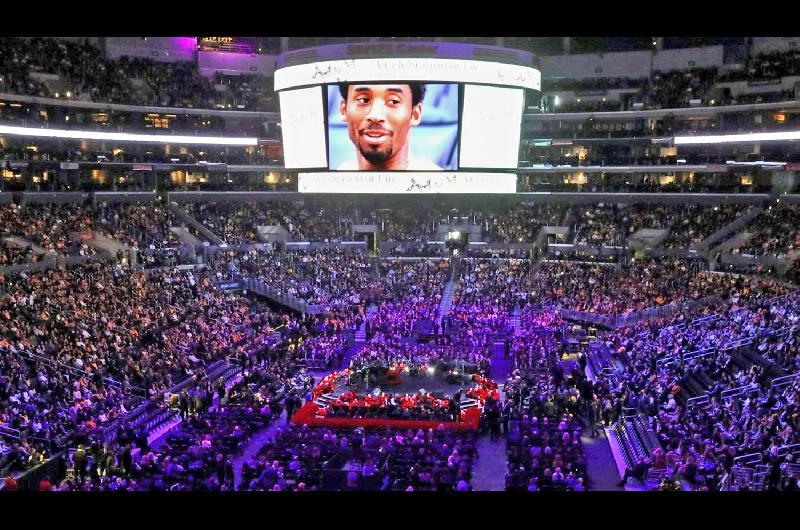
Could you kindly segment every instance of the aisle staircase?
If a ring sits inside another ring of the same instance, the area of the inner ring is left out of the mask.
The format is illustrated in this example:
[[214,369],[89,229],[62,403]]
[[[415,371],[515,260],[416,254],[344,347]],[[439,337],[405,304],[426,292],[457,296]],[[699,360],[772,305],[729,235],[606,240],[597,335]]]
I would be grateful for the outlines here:
[[450,280],[446,285],[442,297],[439,308],[437,317],[439,322],[441,322],[442,317],[448,313],[451,309],[456,285],[456,281]]
[[257,278],[242,278],[242,287],[251,292],[260,295],[288,308],[307,315],[318,314],[322,311],[322,307],[318,305],[309,305],[303,300],[285,292],[280,291],[269,286]]
[[187,227],[179,226],[172,226],[169,230],[177,236],[182,243],[196,247],[202,245],[202,241],[190,232]]
[[461,267],[461,260],[455,257],[452,261],[452,268],[451,277],[445,286],[437,313],[436,320],[440,325],[442,319],[451,309],[457,284],[460,277]]
[[370,256],[369,260],[372,266],[371,272],[372,276],[375,280],[382,280],[381,262],[379,256]]
[[190,227],[194,228],[201,236],[207,239],[212,243],[218,245],[226,244],[222,238],[215,234],[204,225],[182,210],[176,203],[168,202],[167,205],[167,209],[180,221],[185,224],[187,228]]
[[[654,448],[662,447],[654,431],[643,417],[630,411],[627,415],[605,430],[620,477],[624,476],[626,468],[632,468],[641,457],[651,457]],[[658,486],[659,480],[653,485],[649,479],[645,485],[648,490]],[[660,477],[647,477],[655,479]]]
[[764,207],[754,206],[745,211],[744,213],[697,244],[697,248],[704,250],[709,250],[716,244],[725,242],[729,235],[743,228],[764,211]]
[[514,336],[518,336],[522,333],[521,328],[521,307],[516,307],[513,312],[511,321],[513,328]]

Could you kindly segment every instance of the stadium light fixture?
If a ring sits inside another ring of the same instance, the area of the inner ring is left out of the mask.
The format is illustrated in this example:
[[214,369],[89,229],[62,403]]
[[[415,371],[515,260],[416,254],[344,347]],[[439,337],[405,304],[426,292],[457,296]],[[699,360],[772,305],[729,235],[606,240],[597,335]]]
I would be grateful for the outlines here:
[[0,134],[46,138],[57,138],[87,140],[104,140],[149,143],[178,144],[249,146],[256,146],[259,139],[252,137],[233,137],[170,135],[139,134],[55,129],[45,129],[29,127],[20,127],[0,125]]

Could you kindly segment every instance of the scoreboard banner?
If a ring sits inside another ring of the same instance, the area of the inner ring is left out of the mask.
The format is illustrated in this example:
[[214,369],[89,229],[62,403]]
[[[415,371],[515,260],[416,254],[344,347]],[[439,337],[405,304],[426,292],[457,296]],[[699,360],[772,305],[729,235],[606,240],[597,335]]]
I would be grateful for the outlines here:
[[335,83],[398,80],[433,82],[451,82],[485,84],[523,88],[537,91],[541,90],[541,72],[536,68],[512,64],[484,61],[458,59],[418,58],[383,58],[381,59],[359,59],[327,61],[291,66],[276,70],[274,78],[274,87],[276,91],[297,87]]
[[414,193],[447,194],[493,194],[516,193],[517,174],[504,173],[446,172],[431,173],[417,172],[331,172],[329,173],[298,173],[298,191],[302,193],[331,193],[410,194]]

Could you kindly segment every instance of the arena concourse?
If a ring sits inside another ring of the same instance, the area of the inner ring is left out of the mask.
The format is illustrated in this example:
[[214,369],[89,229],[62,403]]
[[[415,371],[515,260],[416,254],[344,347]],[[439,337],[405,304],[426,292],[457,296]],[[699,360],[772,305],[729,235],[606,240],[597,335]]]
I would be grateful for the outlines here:
[[163,37],[1,38],[0,56],[0,491],[16,491],[437,491],[797,491],[800,486],[800,120],[800,37],[683,38],[435,38]]

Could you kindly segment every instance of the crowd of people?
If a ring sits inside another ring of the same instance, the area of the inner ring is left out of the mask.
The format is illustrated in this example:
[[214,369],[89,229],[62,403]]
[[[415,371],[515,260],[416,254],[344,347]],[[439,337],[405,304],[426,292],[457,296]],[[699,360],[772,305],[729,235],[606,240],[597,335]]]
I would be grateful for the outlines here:
[[154,447],[141,433],[130,432],[130,427],[122,427],[113,442],[102,444],[93,441],[78,446],[71,456],[73,473],[55,489],[62,491],[231,491],[236,490],[236,476],[233,460],[240,455],[250,436],[279,419],[283,409],[280,400],[292,392],[301,392],[312,383],[306,374],[289,368],[288,364],[265,361],[254,365],[238,380],[227,381],[222,378],[216,381],[208,381],[190,396],[184,391],[178,398],[177,408],[183,419],[179,426],[165,437],[164,443]]
[[56,204],[46,203],[31,203],[22,205],[12,204],[0,204],[0,233],[4,237],[12,237],[21,238],[40,247],[30,249],[39,252],[50,258],[57,256],[79,255],[86,256],[97,254],[95,250],[80,238],[80,233],[91,233],[94,229],[94,219],[83,203]]
[[[577,245],[624,247],[640,229],[669,230],[664,246],[679,249],[695,246],[748,211],[746,205],[590,205],[533,204],[479,199],[402,201],[344,199],[185,203],[178,214],[161,203],[10,203],[0,205],[0,266],[38,264],[35,270],[0,274],[0,469],[6,491],[18,488],[15,476],[35,469],[66,449],[67,475],[42,477],[38,489],[65,491],[299,491],[306,490],[471,491],[478,436],[505,437],[505,489],[528,491],[583,491],[592,487],[581,438],[641,416],[656,443],[630,464],[621,483],[658,472],[664,487],[717,490],[747,487],[798,489],[783,471],[796,462],[800,412],[800,300],[793,286],[772,279],[773,270],[748,275],[708,272],[705,259],[599,256],[582,250],[563,252],[555,262],[537,261],[532,248],[543,226],[568,226]],[[101,102],[208,109],[277,110],[272,78],[254,75],[205,77],[194,63],[123,57],[112,61],[87,40],[0,38],[0,92]],[[792,50],[751,57],[742,71],[719,75],[713,67],[654,73],[649,80],[545,81],[545,91],[638,90],[620,102],[579,100],[558,106],[554,112],[682,107],[746,102],[712,86],[721,81],[776,79],[797,73],[799,53]],[[466,377],[476,384],[464,393],[481,407],[479,432],[432,429],[330,429],[290,423],[303,402],[319,401],[318,415],[327,419],[459,421],[460,394],[343,391],[323,401],[311,370],[329,371],[346,366],[355,375],[378,369],[419,376]],[[170,152],[25,146],[4,142],[0,149],[4,176],[14,162],[98,162],[263,163],[267,149]],[[752,235],[736,252],[754,256],[793,257],[800,246],[797,206],[774,203],[742,229]],[[726,156],[690,154],[683,161],[656,148],[633,150],[609,146],[532,156],[532,164],[575,165],[726,163]],[[712,129],[714,121],[683,123],[668,118],[645,124],[584,123],[531,126],[541,137],[630,137]],[[741,179],[731,171],[730,178],[678,177],[663,186],[658,176],[590,175],[578,187],[624,191],[742,189]],[[258,227],[275,225],[288,242],[249,249],[188,249],[173,227],[186,229],[205,244],[207,231],[184,225],[185,213],[231,246],[266,242]],[[601,331],[593,345],[566,340],[573,311],[631,317],[625,326]],[[479,234],[483,246],[453,257],[438,241],[457,229]],[[392,258],[372,257],[355,225],[375,225],[377,237],[393,245]],[[89,244],[97,234],[139,251],[139,267]],[[2,120],[35,120],[49,125],[55,115],[31,106],[2,110]],[[511,369],[501,387],[490,381],[500,345]],[[193,118],[176,118],[176,126],[223,130],[224,120]],[[247,444],[285,420],[252,459],[241,462]],[[270,290],[269,299],[229,286],[248,277]],[[758,464],[764,478],[737,484],[737,472]],[[111,112],[103,127],[121,125],[131,114]],[[174,421],[166,434],[151,441],[152,426]],[[536,173],[521,189],[537,189],[548,176]],[[302,302],[302,311],[275,302],[285,295]],[[141,410],[158,412],[158,422],[137,421]],[[590,379],[584,370],[590,363],[609,362]],[[64,127],[86,126],[88,111],[82,113]],[[259,135],[261,124],[247,122],[240,130]],[[798,283],[798,260],[783,278]],[[794,90],[779,90],[766,98],[794,97]],[[732,118],[727,127],[744,125],[749,116]],[[558,174],[555,189],[571,186]],[[675,305],[673,313],[645,310]],[[176,268],[179,261],[205,266]]]
[[628,238],[640,229],[667,229],[674,223],[678,212],[676,207],[661,205],[635,205],[624,207],[617,205],[597,205],[590,207],[577,207],[577,222],[575,228],[575,242],[580,245],[611,246],[619,246],[624,245]]
[[315,305],[322,304],[334,306],[360,304],[373,300],[382,293],[382,285],[376,278],[376,271],[363,248],[324,247],[314,250],[286,250],[279,252],[269,249],[253,249],[244,252],[226,251],[217,252],[209,261],[210,266],[230,276],[249,277],[257,279],[266,285]]
[[[699,103],[706,106],[739,104],[765,102],[771,94],[757,94],[757,101],[746,97],[736,97],[725,91],[717,92],[711,91],[717,83],[748,80],[758,81],[773,80],[797,74],[800,69],[800,54],[795,50],[765,52],[748,57],[741,69],[729,69],[723,73],[714,68],[694,68],[672,71],[655,71],[650,78],[597,78],[576,80],[570,79],[544,79],[543,91],[547,93],[574,92],[577,97],[556,105],[551,103],[546,109],[550,112],[578,112],[619,111],[641,109],[684,108]],[[636,90],[632,95],[614,100],[585,97],[581,99],[581,94],[593,95],[618,89]],[[794,99],[794,90],[780,90],[778,102]]]
[[775,79],[787,76],[792,76],[800,74],[800,53],[796,50],[790,50],[786,51],[774,51],[763,53],[749,57],[743,69],[738,71],[734,70],[726,73],[721,76],[722,80],[727,81],[738,81],[748,79],[758,80]]
[[[194,62],[161,62],[151,59],[124,56],[115,60],[105,58],[101,49],[87,40],[75,41],[37,37],[4,39],[0,53],[4,60],[0,64],[0,90],[40,96],[55,96],[48,87],[35,73],[58,74],[65,84],[62,94],[70,93],[69,97],[86,97],[94,101],[131,104],[243,110],[276,110],[277,103],[270,79],[248,74],[234,76],[218,73],[212,78],[203,76]],[[571,91],[579,94],[616,89],[636,89],[635,95],[618,101],[602,101],[589,97],[563,103],[548,110],[559,112],[629,110],[637,103],[646,108],[667,108],[686,107],[698,99],[707,105],[736,103],[729,95],[715,99],[710,90],[718,82],[747,79],[764,80],[793,75],[797,70],[797,51],[792,50],[768,52],[749,57],[742,69],[719,74],[716,68],[693,68],[675,71],[657,71],[648,79],[609,78],[577,80],[545,79],[543,89],[547,92]],[[142,80],[144,86],[131,80]]]
[[245,244],[263,242],[256,228],[260,226],[279,226],[288,232],[291,241],[305,241],[328,242],[346,240],[353,240],[352,221],[335,209],[326,208],[315,203],[295,202],[245,203],[241,204],[225,202],[221,203],[187,203],[182,205],[185,212],[199,221],[229,244]]
[[157,249],[181,246],[178,236],[169,228],[183,225],[172,212],[162,204],[142,203],[101,203],[98,207],[97,216],[100,226],[108,229],[109,237],[137,249]]
[[240,489],[251,491],[316,491],[329,490],[420,491],[470,491],[473,462],[478,458],[474,434],[438,429],[409,431],[396,429],[339,431],[303,426],[289,426],[281,429],[261,449],[257,457],[244,465]]
[[560,226],[566,212],[567,206],[555,204],[527,204],[523,203],[515,207],[510,208],[501,212],[499,211],[485,221],[486,233],[486,241],[491,242],[533,242],[542,226]]
[[[217,74],[213,79],[203,76],[194,62],[160,62],[154,59],[122,56],[118,59],[107,59],[102,50],[87,40],[75,41],[43,37],[27,38],[3,38],[0,48],[0,91],[44,97],[66,97],[101,102],[153,106],[246,110],[259,110],[276,111],[277,102],[269,80],[263,80],[254,75],[232,76]],[[57,74],[63,87],[57,95],[58,89],[49,87],[36,73]]]
[[505,357],[511,359],[513,369],[505,385],[505,401],[501,408],[502,425],[507,435],[508,468],[506,474],[506,490],[549,491],[556,490],[583,491],[589,488],[586,471],[586,458],[582,447],[581,434],[587,422],[582,416],[590,408],[591,396],[585,393],[586,377],[579,364],[568,365],[560,361],[564,352],[564,322],[553,312],[537,310],[527,307],[520,316],[520,325],[505,350]]
[[623,314],[663,305],[698,299],[715,294],[716,276],[698,273],[699,262],[682,258],[640,258],[621,265],[581,263],[566,261],[555,261],[542,264],[529,278],[531,293],[530,297],[538,303],[559,308],[608,314]]
[[[162,265],[170,257],[177,261],[181,243],[177,235],[169,228],[182,225],[167,208],[160,204],[129,203],[101,203],[95,208],[82,203],[49,204],[28,203],[20,205],[12,203],[0,205],[0,235],[4,238],[0,245],[0,266],[32,263],[56,257],[81,256],[92,256],[98,254],[97,248],[88,242],[98,234],[107,237],[141,252],[144,266]],[[175,251],[169,255],[168,250]]]
[[703,240],[741,215],[746,211],[746,206],[739,204],[726,204],[711,206],[688,205],[677,218],[672,226],[669,237],[664,241],[664,246],[668,248],[685,248],[699,244]]
[[271,203],[191,203],[183,205],[185,212],[198,220],[230,244],[256,243],[261,241],[256,226],[280,226],[288,232],[292,241],[332,242],[360,240],[364,237],[354,232],[353,225],[374,225],[388,243],[399,243],[401,255],[410,255],[436,236],[440,226],[472,226],[480,228],[486,242],[495,243],[533,242],[541,226],[559,226],[568,207],[554,204],[501,204],[480,208],[456,207],[451,203],[432,204],[425,208],[413,205],[406,208],[387,208],[347,202],[305,200],[292,202]]
[[501,260],[474,259],[465,261],[460,277],[455,289],[450,310],[442,319],[443,329],[453,329],[458,335],[460,341],[473,346],[487,346],[493,343],[495,338],[502,338],[510,332],[511,315],[527,296],[528,283],[530,268],[528,260],[513,259]]
[[30,245],[19,245],[4,240],[0,240],[0,267],[30,263],[35,263],[39,261],[43,258],[44,254],[33,251]]
[[[119,176],[125,177],[124,181],[118,181],[118,187],[134,191],[133,187],[141,180],[129,169],[119,164],[153,163],[174,164],[178,167],[194,164],[195,169],[208,169],[208,164],[234,164],[249,165],[274,163],[276,159],[270,158],[268,154],[251,148],[231,146],[216,148],[208,146],[187,146],[185,152],[176,153],[165,145],[131,146],[121,142],[114,145],[114,149],[102,150],[87,149],[78,143],[71,147],[35,138],[26,138],[24,144],[14,145],[8,142],[0,146],[0,169],[14,168],[13,163],[26,162],[40,162],[42,167],[54,169],[59,167],[61,162],[71,162],[84,163],[82,167],[100,167],[112,174],[117,170]],[[204,182],[197,182],[194,187],[210,186],[214,181],[213,174]],[[274,188],[278,188],[286,184],[285,179],[271,183]],[[15,118],[9,115],[2,115],[4,121],[13,122]],[[221,173],[225,180],[237,176]],[[142,191],[146,191],[149,187],[142,183]],[[89,126],[77,124],[84,130]],[[260,184],[268,185],[262,178]]]
[[749,254],[759,256],[779,256],[796,252],[800,247],[800,229],[798,229],[797,220],[800,215],[800,205],[788,204],[790,205],[776,205],[770,206],[748,224],[745,231],[755,234],[738,251],[743,254]]
[[[497,386],[469,390],[465,397],[478,397],[482,408],[479,433],[505,434],[508,458],[506,488],[512,490],[583,490],[591,487],[580,437],[583,429],[618,424],[631,408],[645,415],[660,444],[625,477],[666,469],[697,489],[720,489],[731,480],[734,459],[753,453],[767,466],[790,462],[784,448],[796,442],[796,410],[800,390],[796,381],[772,389],[773,379],[800,371],[795,328],[800,320],[800,305],[790,286],[767,277],[708,272],[703,259],[637,257],[614,263],[539,262],[517,258],[373,259],[361,248],[309,245],[309,249],[218,250],[203,268],[137,270],[111,259],[0,277],[0,471],[19,473],[44,461],[59,448],[70,447],[71,474],[47,487],[66,490],[133,490],[470,489],[472,452],[453,448],[475,436],[436,429],[428,432],[334,431],[299,425],[285,427],[245,469],[239,482],[232,466],[253,434],[316,398],[307,370],[331,371],[347,365],[354,374],[377,367],[422,375],[449,374],[454,366],[484,382],[491,376],[498,342],[512,367],[502,393]],[[3,235],[24,237],[47,249],[77,231],[98,231],[134,247],[171,245],[176,218],[160,204],[7,205],[2,219]],[[564,309],[615,315],[702,299],[704,304],[602,333],[602,342],[619,365],[590,384],[583,372],[588,354],[583,350],[576,359],[566,351]],[[325,418],[370,419],[410,418],[441,422],[453,420],[454,404],[431,393],[361,395],[352,389],[322,407]],[[632,207],[610,209],[608,224],[626,236],[640,229],[686,225],[687,241],[697,241],[694,229],[706,231],[706,223],[683,223],[698,211],[721,225],[744,208]],[[499,238],[515,239],[526,224],[564,222],[565,208],[520,206],[505,217],[491,209],[437,212],[440,223],[465,221],[495,228]],[[247,276],[321,307],[318,314],[302,316],[245,293],[220,290],[221,282]],[[129,414],[145,402],[170,409],[182,419],[159,446],[151,446],[141,426],[125,427]],[[207,369],[221,362],[243,369],[220,380],[206,378]],[[786,214],[766,214],[767,222],[787,223],[793,207],[785,207]],[[372,215],[365,208],[348,217],[359,222]],[[354,334],[362,332],[364,342],[350,352]],[[407,458],[405,447],[423,448],[418,457]],[[298,439],[315,440],[299,451],[292,444]],[[316,204],[293,207],[317,212]]]
[[285,323],[285,316],[264,310],[238,295],[217,291],[212,277],[203,273],[175,270],[148,274],[131,272],[116,264],[92,263],[61,270],[53,269],[1,279],[0,316],[0,351],[3,355],[3,386],[0,412],[1,424],[22,436],[52,441],[66,437],[81,429],[92,431],[123,415],[143,398],[159,396],[183,379],[195,376],[214,361],[244,351],[265,338],[269,329]]
[[[765,281],[751,286],[747,297],[729,301],[718,308],[704,308],[680,315],[670,321],[656,322],[618,330],[608,335],[607,340],[612,353],[626,368],[596,387],[595,391],[604,402],[615,403],[609,410],[624,408],[633,409],[647,418],[662,447],[650,448],[651,454],[643,457],[625,474],[643,480],[649,469],[665,472],[669,483],[686,481],[692,489],[732,489],[735,458],[754,453],[757,460],[772,467],[767,488],[776,489],[780,478],[780,464],[793,461],[791,455],[780,454],[779,448],[798,443],[794,437],[798,394],[796,381],[783,388],[773,388],[773,379],[784,374],[796,374],[799,366],[792,334],[780,334],[779,330],[795,327],[800,317],[796,294],[786,295],[784,287]],[[699,397],[707,398],[696,403],[691,400]]]

